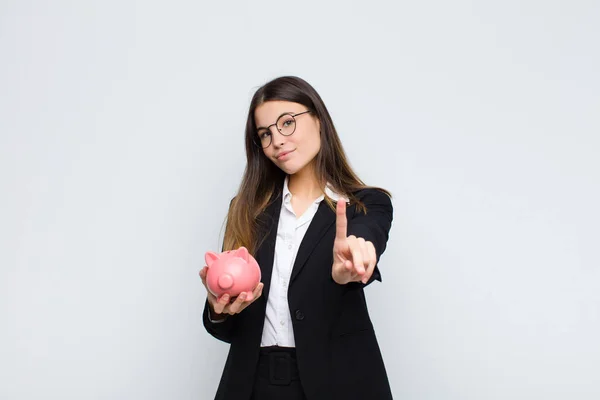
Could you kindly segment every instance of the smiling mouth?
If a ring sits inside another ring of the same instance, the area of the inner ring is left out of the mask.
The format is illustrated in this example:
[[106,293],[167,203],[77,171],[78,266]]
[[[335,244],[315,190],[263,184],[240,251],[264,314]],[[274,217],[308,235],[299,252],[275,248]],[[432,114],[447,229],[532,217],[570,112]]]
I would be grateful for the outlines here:
[[286,156],[293,152],[294,150],[286,152],[280,154],[275,158],[280,159],[281,159],[281,158]]

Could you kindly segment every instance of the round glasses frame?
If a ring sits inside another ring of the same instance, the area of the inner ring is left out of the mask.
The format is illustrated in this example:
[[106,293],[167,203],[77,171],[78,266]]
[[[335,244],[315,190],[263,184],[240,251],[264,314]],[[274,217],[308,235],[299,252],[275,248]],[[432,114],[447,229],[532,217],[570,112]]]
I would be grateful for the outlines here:
[[[284,136],[291,136],[295,132],[296,128],[296,117],[311,112],[311,109],[306,111],[294,114],[290,113],[285,113],[281,115],[277,118],[276,122],[266,127],[266,131],[264,132],[269,132],[270,136],[269,135],[270,140],[265,147],[262,142],[259,134],[255,135],[255,140],[253,141],[255,145],[263,149],[267,148],[271,145],[273,140],[273,136],[270,127],[275,126],[280,134]],[[294,122],[293,130],[289,133],[284,133],[282,128],[280,130],[279,123],[282,117],[291,117]],[[261,127],[261,133],[263,130]]]

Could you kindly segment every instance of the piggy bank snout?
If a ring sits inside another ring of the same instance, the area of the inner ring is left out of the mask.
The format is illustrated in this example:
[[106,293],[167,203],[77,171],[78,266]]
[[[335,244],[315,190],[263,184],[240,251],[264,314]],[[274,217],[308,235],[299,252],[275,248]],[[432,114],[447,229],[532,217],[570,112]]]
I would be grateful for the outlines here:
[[231,251],[227,251],[217,254],[208,251],[205,256],[207,263],[208,269],[206,277],[206,286],[209,292],[218,297],[227,294],[232,297],[238,296],[242,292],[247,292],[249,301],[252,297],[251,292],[255,289],[261,278],[261,272],[256,260],[243,248]]
[[227,290],[225,289],[230,289],[233,285],[234,281],[232,276],[230,274],[226,273],[221,275],[220,275],[218,279],[218,286],[222,289]]

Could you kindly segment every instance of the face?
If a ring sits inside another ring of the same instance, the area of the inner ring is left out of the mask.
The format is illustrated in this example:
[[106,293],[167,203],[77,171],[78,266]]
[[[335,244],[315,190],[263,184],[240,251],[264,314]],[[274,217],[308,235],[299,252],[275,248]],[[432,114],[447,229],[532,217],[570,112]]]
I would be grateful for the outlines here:
[[[311,113],[305,113],[295,117],[295,129],[291,135],[287,136],[281,133],[274,124],[283,114],[299,114],[308,110],[306,106],[297,103],[285,101],[268,101],[257,107],[254,114],[257,131],[257,135],[264,140],[271,139],[271,144],[262,150],[266,157],[287,174],[292,175],[308,167],[312,167],[312,163],[320,148],[320,125],[318,119]],[[287,115],[278,120],[284,133],[292,123]]]

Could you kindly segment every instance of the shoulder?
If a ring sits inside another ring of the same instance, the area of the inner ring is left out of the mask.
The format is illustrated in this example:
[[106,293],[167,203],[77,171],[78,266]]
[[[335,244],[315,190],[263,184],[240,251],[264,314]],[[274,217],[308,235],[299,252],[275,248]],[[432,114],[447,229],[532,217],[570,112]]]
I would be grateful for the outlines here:
[[387,206],[391,207],[392,205],[391,199],[389,195],[380,189],[376,188],[367,188],[356,191],[352,194],[356,199],[364,204],[367,208],[371,205],[376,205]]

